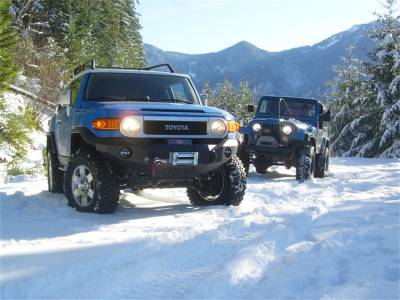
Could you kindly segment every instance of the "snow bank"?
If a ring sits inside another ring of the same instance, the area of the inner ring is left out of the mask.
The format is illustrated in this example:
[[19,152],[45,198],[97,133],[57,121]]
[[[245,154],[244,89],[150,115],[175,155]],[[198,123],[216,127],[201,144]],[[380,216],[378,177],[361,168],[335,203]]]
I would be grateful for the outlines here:
[[114,215],[100,215],[79,213],[68,207],[63,196],[45,192],[46,182],[44,178],[31,178],[27,181],[6,183],[0,186],[1,238],[0,246],[1,278],[1,299],[51,298],[90,299],[137,298],[168,299],[184,298],[195,299],[203,298],[242,299],[276,298],[325,299],[339,298],[364,299],[399,299],[399,293],[399,200],[400,161],[392,160],[346,158],[333,160],[332,172],[329,177],[298,184],[294,177],[294,171],[275,168],[264,177],[251,171],[248,181],[248,191],[241,206],[197,208],[190,206],[183,189],[168,190],[146,190],[139,195],[123,194],[120,206]]

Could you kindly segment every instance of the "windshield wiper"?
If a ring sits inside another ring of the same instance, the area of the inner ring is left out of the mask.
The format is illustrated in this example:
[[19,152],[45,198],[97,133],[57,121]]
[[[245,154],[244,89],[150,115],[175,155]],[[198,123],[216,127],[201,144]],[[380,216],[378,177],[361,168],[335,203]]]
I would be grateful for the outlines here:
[[114,101],[149,101],[149,99],[147,98],[137,98],[131,97],[133,98],[127,97],[109,96],[100,96],[102,97],[97,97],[94,99],[86,99],[89,100],[97,100]]
[[178,99],[172,98],[174,99],[161,99],[157,101],[163,102],[167,102],[182,103],[193,104],[193,102],[188,100]]

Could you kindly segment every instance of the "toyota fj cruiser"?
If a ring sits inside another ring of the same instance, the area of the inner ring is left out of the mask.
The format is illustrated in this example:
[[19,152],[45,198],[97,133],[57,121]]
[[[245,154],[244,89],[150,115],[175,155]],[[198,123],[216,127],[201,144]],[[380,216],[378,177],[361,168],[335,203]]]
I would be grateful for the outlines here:
[[[147,188],[186,187],[188,197],[193,205],[239,205],[243,198],[246,187],[245,171],[241,162],[236,155],[238,144],[236,137],[239,126],[232,115],[224,111],[206,106],[199,97],[189,76],[175,73],[169,64],[164,64],[142,69],[96,68],[93,61],[77,68],[71,81],[61,92],[59,105],[50,121],[50,128],[47,138],[48,185],[50,192],[64,192],[70,206],[75,207],[78,211],[104,213],[112,213],[118,205],[120,189],[130,189],[134,190]],[[169,72],[151,71],[158,67],[169,67]]]
[[[313,176],[321,178],[325,176],[329,166],[329,142],[327,121],[330,121],[330,110],[320,101],[313,99],[286,97],[279,97],[265,96],[260,99],[256,112],[255,118],[246,126],[240,129],[243,141],[240,146],[238,156],[241,158],[247,173],[251,162],[255,167],[257,172],[264,175],[269,166],[283,164],[287,168],[296,167],[296,179],[300,181],[306,180]],[[249,105],[248,112],[254,112],[254,105]]]

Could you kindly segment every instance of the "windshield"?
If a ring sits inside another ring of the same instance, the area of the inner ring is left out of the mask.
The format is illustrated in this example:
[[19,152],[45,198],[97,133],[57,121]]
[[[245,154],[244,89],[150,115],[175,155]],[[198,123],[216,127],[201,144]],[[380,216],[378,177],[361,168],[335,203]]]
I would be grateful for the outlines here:
[[[316,117],[316,105],[317,104],[299,100],[288,100],[284,101],[282,100],[280,104],[280,115],[287,117]],[[262,99],[259,108],[259,112],[265,114],[275,115],[279,116],[279,99]]]
[[161,75],[132,73],[91,73],[85,95],[85,100],[94,101],[138,101],[161,102],[172,102],[198,104],[198,100],[194,90],[188,79],[184,77]]

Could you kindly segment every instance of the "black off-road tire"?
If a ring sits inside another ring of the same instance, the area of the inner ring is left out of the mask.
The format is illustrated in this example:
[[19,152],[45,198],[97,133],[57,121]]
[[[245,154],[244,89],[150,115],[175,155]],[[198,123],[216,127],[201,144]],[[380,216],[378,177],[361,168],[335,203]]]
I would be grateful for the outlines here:
[[187,188],[187,194],[192,205],[197,206],[220,205],[227,205],[238,206],[243,199],[245,193],[246,187],[246,173],[242,163],[240,159],[235,155],[221,167],[220,166],[219,171],[223,174],[224,186],[223,190],[220,196],[216,199],[212,201],[206,199],[206,197],[196,189],[191,188]]
[[47,151],[47,175],[48,187],[48,191],[52,193],[63,193],[64,172],[59,169],[59,165],[58,160],[56,154],[51,150],[53,149],[48,148]]
[[[64,186],[65,196],[67,197],[69,206],[74,207],[79,211],[84,212],[93,212],[102,214],[113,213],[118,206],[120,190],[119,189],[119,183],[116,177],[112,172],[111,166],[96,154],[85,150],[79,150],[73,154],[66,168],[64,179]],[[77,166],[82,165],[88,168],[93,176],[93,186],[94,194],[93,199],[88,206],[82,207],[74,198],[72,191],[72,184],[71,184],[73,173]]]
[[247,176],[248,174],[251,161],[250,157],[250,153],[246,144],[243,143],[243,144],[238,147],[238,150],[237,155],[241,161],[245,170]]
[[258,155],[254,161],[254,165],[257,173],[264,175],[267,173],[267,169],[271,166],[272,166],[272,162],[262,155],[259,156]]
[[329,149],[330,148],[326,147],[323,154],[322,153],[317,155],[316,156],[316,163],[315,170],[314,174],[315,178],[324,178],[327,174],[329,167]]
[[296,167],[296,179],[300,182],[302,182],[309,179],[314,175],[315,165],[315,151],[313,146],[308,146],[308,145],[300,148]]

